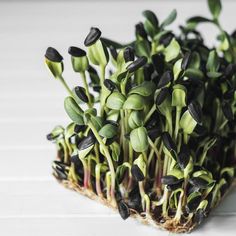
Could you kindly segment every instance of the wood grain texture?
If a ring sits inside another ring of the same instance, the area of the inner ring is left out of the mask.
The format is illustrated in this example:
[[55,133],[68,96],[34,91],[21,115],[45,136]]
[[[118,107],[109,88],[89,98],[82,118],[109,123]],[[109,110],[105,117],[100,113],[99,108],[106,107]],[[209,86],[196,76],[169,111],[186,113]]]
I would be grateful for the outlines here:
[[[87,236],[111,236],[133,234],[137,236],[142,235],[168,235],[168,233],[141,225],[130,218],[124,223],[118,215],[109,209],[63,188],[52,178],[50,165],[56,154],[54,146],[45,140],[45,136],[57,124],[65,125],[69,121],[64,111],[63,102],[66,94],[61,85],[50,76],[44,65],[43,55],[48,46],[54,46],[62,53],[65,59],[65,77],[71,87],[80,84],[80,77],[73,73],[67,51],[68,46],[83,46],[83,40],[89,30],[90,26],[97,26],[101,28],[103,35],[123,42],[131,40],[134,34],[134,24],[143,19],[141,13],[143,9],[150,9],[156,12],[159,18],[163,19],[175,7],[178,11],[178,19],[170,28],[177,30],[177,26],[190,16],[198,14],[209,16],[205,1],[184,0],[128,1],[70,1],[52,0],[50,1],[0,1],[0,8],[0,110],[0,235],[9,236],[47,236],[51,235],[64,236],[82,235]],[[192,235],[201,235],[205,233],[209,235],[234,235],[236,219],[236,190],[234,190],[214,212],[207,222],[196,231]],[[234,28],[236,1],[224,1],[224,11],[221,18],[223,26],[231,32]],[[216,29],[209,25],[200,26],[209,45],[217,33]]]

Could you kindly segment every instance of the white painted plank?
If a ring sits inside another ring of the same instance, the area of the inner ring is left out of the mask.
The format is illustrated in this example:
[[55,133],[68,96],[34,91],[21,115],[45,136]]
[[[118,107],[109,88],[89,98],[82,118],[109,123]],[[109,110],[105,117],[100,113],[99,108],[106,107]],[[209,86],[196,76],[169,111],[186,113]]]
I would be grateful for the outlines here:
[[33,122],[26,123],[22,122],[22,124],[13,122],[14,123],[4,124],[5,123],[0,124],[1,131],[0,134],[0,139],[1,141],[0,146],[0,150],[2,149],[26,146],[31,147],[32,145],[35,146],[40,146],[51,147],[52,144],[48,141],[46,139],[46,135],[57,125],[61,124],[62,125],[66,125],[59,122],[55,117],[55,120],[47,121],[49,122],[31,123]]
[[45,97],[47,98],[41,97],[30,97],[26,98],[26,97],[15,99],[17,98],[2,98],[0,104],[0,108],[1,114],[0,119],[0,123],[6,123],[15,122],[22,123],[35,122],[33,123],[52,121],[60,121],[64,122],[69,120],[67,115],[64,109],[64,99],[63,95],[59,98]]
[[49,235],[66,236],[76,236],[80,235],[87,236],[96,236],[101,235],[108,236],[110,235],[117,236],[130,234],[128,232],[133,235],[152,235],[157,234],[161,236],[164,235],[168,235],[168,233],[153,229],[152,227],[143,226],[131,219],[129,219],[125,222],[122,221],[122,219],[110,217],[96,217],[98,218],[92,217],[87,218],[83,217],[83,218],[32,218],[20,219],[22,218],[13,219],[0,219],[0,224],[1,232],[4,232],[4,236],[22,235],[27,236],[31,236],[32,234],[35,236]]
[[[26,236],[31,234],[38,235],[49,235],[56,232],[58,236],[81,234],[82,235],[118,235],[130,233],[137,235],[150,235],[157,233],[160,235],[167,235],[168,233],[150,227],[144,226],[131,219],[123,222],[118,215],[106,207],[96,203],[68,190],[65,190],[60,186],[53,182],[43,182],[31,183],[27,182],[13,183],[4,183],[0,182],[0,193],[1,197],[0,206],[0,227],[5,236],[17,234]],[[209,218],[193,235],[201,235],[206,232],[209,234],[220,235],[225,232],[228,235],[233,235],[235,222],[236,224],[236,216],[230,215],[226,216],[220,216],[215,213],[214,216]],[[9,204],[4,203],[9,202]]]
[[52,146],[47,149],[41,150],[43,149],[39,149],[31,150],[33,149],[19,150],[0,150],[1,165],[0,166],[0,180],[5,179],[16,179],[14,180],[25,178],[29,179],[50,177],[51,173],[51,162],[55,159],[56,155],[56,147]]
[[[67,216],[80,215],[90,215],[95,214],[102,215],[104,214],[109,215],[115,213],[108,208],[91,200],[79,195],[75,192],[65,189],[60,185],[53,178],[49,181],[17,181],[13,182],[5,181],[0,181],[0,194],[1,198],[0,205],[0,218],[9,217],[20,217],[41,216],[50,216],[63,215]],[[6,204],[7,201],[10,204]]]
[[[9,217],[26,216],[30,217],[32,215],[38,216],[69,215],[67,216],[85,214],[110,214],[113,212],[106,207],[82,196],[75,192],[69,190],[58,184],[53,178],[49,179],[39,179],[25,180],[19,178],[19,181],[0,181],[0,194],[1,198],[0,205],[0,218]],[[214,215],[236,215],[236,207],[234,203],[236,196],[236,189],[226,197],[228,198],[221,204],[220,208],[211,213]],[[11,204],[6,204],[7,202]]]
[[[146,236],[157,235],[161,236],[174,235],[150,226],[143,225],[133,219],[129,219],[124,222],[120,217],[109,216],[101,217],[103,216],[97,217],[93,215],[88,217],[55,217],[29,217],[0,219],[0,228],[2,233],[6,236],[20,235],[29,236],[55,235],[60,236],[76,236],[80,235],[87,236],[96,236],[100,235],[107,236],[111,235],[115,236],[126,235]],[[206,233],[209,236],[220,236],[224,235],[231,236],[235,235],[235,229],[236,217],[232,216],[226,218],[217,216],[210,218],[200,227],[190,234],[194,236],[201,236]]]

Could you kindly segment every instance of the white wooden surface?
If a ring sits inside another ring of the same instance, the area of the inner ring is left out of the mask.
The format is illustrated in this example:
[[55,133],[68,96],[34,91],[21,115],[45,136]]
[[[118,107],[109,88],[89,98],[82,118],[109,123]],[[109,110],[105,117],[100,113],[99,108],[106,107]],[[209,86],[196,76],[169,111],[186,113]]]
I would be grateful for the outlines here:
[[[79,79],[72,71],[70,66],[69,57],[66,52],[68,47],[74,45],[81,46],[90,26],[97,26],[101,28],[103,35],[123,41],[129,41],[133,35],[133,27],[135,23],[142,19],[141,13],[142,9],[151,9],[156,12],[161,20],[173,8],[178,9],[179,15],[177,22],[183,23],[186,18],[193,14],[209,15],[205,1],[170,0],[166,1],[89,1],[52,1],[33,2],[29,1],[6,1],[0,2],[0,235],[9,236],[39,236],[68,236],[81,235],[85,236],[134,234],[135,235],[168,235],[168,233],[138,224],[132,219],[123,222],[118,215],[105,207],[97,204],[59,186],[51,176],[50,164],[55,155],[54,146],[45,140],[45,135],[57,124],[65,124],[68,120],[63,109],[63,101],[65,93],[59,83],[50,77],[43,64],[45,49],[49,46],[55,46],[65,57],[65,76],[71,85],[79,84]],[[220,207],[212,213],[211,217],[192,235],[201,235],[205,232],[209,235],[234,235],[236,220],[236,190],[234,190]],[[235,14],[236,2],[223,0],[224,10],[222,17],[222,24],[230,31],[235,27],[236,18]],[[209,43],[216,33],[215,29],[209,26],[202,27]],[[172,28],[176,27],[175,23]]]

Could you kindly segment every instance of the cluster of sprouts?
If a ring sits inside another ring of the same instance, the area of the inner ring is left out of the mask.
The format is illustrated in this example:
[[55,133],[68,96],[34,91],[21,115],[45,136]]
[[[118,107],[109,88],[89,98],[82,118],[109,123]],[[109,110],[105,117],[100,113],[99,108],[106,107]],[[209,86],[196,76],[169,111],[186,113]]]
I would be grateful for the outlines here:
[[[80,86],[70,89],[63,76],[63,58],[56,49],[49,47],[45,55],[46,64],[53,75],[64,86],[68,93],[64,103],[65,110],[71,120],[70,124],[64,128],[60,126],[55,127],[47,137],[56,144],[58,151],[58,159],[53,162],[54,175],[61,181],[67,181],[86,192],[90,192],[113,207],[117,207],[123,220],[134,214],[162,225],[169,221],[169,230],[175,231],[181,225],[186,231],[194,225],[199,224],[219,202],[232,184],[235,174],[235,152],[236,72],[236,34],[229,34],[223,30],[219,22],[221,7],[220,1],[209,0],[208,3],[212,16],[211,20],[200,16],[190,18],[185,26],[180,27],[181,32],[177,35],[166,28],[177,18],[175,9],[161,24],[153,12],[148,10],[143,12],[145,20],[135,26],[135,40],[129,44],[123,45],[111,40],[101,37],[101,32],[97,27],[92,27],[84,42],[87,51],[77,47],[70,47],[68,51],[71,57],[72,69],[77,73]],[[216,47],[208,48],[196,27],[201,23],[211,23],[219,29],[218,42]]]

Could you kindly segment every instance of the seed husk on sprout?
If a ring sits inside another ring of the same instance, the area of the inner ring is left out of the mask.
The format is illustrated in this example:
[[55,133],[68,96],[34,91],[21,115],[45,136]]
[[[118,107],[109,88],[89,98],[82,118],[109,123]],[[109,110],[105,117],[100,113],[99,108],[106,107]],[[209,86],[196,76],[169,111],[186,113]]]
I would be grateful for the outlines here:
[[[47,135],[47,139],[56,144],[57,158],[52,165],[54,176],[65,185],[81,193],[117,209],[123,220],[133,215],[145,222],[158,225],[173,232],[187,232],[201,223],[218,204],[235,181],[235,165],[236,151],[235,147],[236,127],[235,117],[236,107],[236,34],[224,31],[219,19],[222,7],[220,1],[208,0],[211,17],[207,18],[196,16],[187,20],[187,24],[180,27],[180,33],[176,34],[167,28],[176,18],[177,14],[174,9],[162,22],[150,9],[143,12],[144,21],[135,25],[135,39],[128,44],[124,44],[102,37],[99,29],[93,26],[83,42],[87,50],[74,46],[69,47],[68,52],[71,57],[72,69],[78,74],[77,85],[70,89],[63,76],[64,67],[63,58],[57,50],[51,47],[46,50],[45,62],[53,77],[62,84],[68,94],[64,102],[64,108],[71,121],[65,128],[57,126]],[[204,42],[203,38],[197,26],[206,22],[211,24],[219,30],[218,43],[213,43],[216,47],[209,48]]]
[[87,47],[92,45],[93,44],[99,39],[101,35],[101,31],[97,28],[95,27],[91,27],[90,31],[86,38],[84,42],[84,45]]
[[57,50],[51,47],[47,47],[49,48],[46,50],[45,56],[49,61],[56,62],[62,62],[63,58]]

